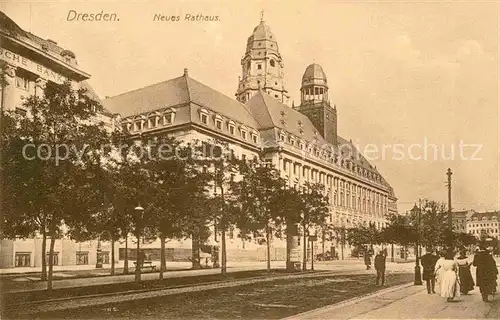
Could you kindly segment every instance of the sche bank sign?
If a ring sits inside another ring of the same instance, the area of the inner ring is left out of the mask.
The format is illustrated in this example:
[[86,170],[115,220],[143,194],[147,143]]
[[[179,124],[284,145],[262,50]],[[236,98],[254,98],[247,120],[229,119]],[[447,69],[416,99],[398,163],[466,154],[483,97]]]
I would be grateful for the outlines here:
[[60,84],[64,82],[66,78],[58,73],[35,62],[27,58],[14,53],[1,47],[0,48],[0,60],[4,60],[8,63],[26,70],[38,75],[43,78]]

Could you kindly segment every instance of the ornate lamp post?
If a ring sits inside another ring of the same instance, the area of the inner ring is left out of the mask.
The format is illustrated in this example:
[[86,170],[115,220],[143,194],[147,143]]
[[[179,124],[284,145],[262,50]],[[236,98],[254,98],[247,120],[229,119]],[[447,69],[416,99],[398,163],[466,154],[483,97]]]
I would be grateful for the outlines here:
[[136,283],[141,281],[141,270],[140,247],[141,225],[142,224],[144,209],[142,206],[138,205],[138,206],[134,208],[134,210],[136,217],[136,229],[137,245],[136,260],[135,279]]
[[415,274],[414,285],[422,285],[422,281],[420,265],[419,260],[419,229],[420,217],[421,209],[415,205],[411,210],[411,213],[415,215],[416,219],[415,227],[416,233],[415,253],[416,257],[415,268]]

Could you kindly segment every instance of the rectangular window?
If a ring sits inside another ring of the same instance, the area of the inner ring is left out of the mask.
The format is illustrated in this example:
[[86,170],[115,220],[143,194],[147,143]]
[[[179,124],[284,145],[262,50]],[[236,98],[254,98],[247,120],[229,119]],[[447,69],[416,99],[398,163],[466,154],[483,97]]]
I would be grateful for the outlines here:
[[29,267],[30,265],[31,252],[21,252],[17,253],[16,251],[15,258],[15,267]]
[[208,116],[205,114],[201,114],[201,119],[202,123],[207,124],[208,124]]
[[148,119],[148,128],[154,128],[156,125],[156,117],[155,117]]
[[164,116],[165,120],[165,125],[171,124],[172,122],[172,113],[169,113]]
[[104,264],[110,264],[110,255],[108,251],[105,251],[101,253],[101,257],[103,265]]
[[258,64],[257,67],[258,70],[261,70],[262,69],[262,65],[260,64]]
[[23,76],[16,76],[16,87],[20,89],[28,91],[29,89],[29,82],[28,78],[27,78]]
[[242,131],[241,133],[242,135],[242,137],[245,141],[247,137],[247,133],[244,131]]
[[[53,266],[57,266],[58,264],[58,254],[59,254],[58,252],[54,252],[52,258],[52,264]],[[48,251],[46,254],[46,259],[47,265],[49,264],[50,254]]]
[[234,136],[235,127],[233,126],[229,126],[229,130],[230,134],[233,134]]
[[142,121],[139,121],[135,123],[135,128],[137,131],[142,130]]
[[257,136],[256,135],[252,135],[252,139],[254,143],[257,143]]
[[76,264],[79,265],[87,265],[89,264],[88,259],[88,252],[77,251],[76,254]]
[[216,120],[216,128],[220,130],[222,129],[222,121],[218,120]]

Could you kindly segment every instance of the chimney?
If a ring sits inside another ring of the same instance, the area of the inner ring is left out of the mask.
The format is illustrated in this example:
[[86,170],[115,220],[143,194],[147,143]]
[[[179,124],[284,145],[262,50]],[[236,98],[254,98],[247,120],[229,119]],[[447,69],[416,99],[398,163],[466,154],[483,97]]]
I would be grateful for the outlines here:
[[188,69],[186,68],[184,68],[184,76],[188,76]]

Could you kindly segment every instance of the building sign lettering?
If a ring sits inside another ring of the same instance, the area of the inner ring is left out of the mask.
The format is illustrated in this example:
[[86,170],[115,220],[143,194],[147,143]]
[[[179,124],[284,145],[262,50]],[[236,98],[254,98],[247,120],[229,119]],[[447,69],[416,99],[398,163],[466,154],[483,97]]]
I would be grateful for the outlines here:
[[66,78],[58,73],[35,62],[31,60],[14,53],[10,51],[0,47],[0,60],[3,60],[15,66],[20,67],[38,75],[43,78],[60,84],[64,82]]

